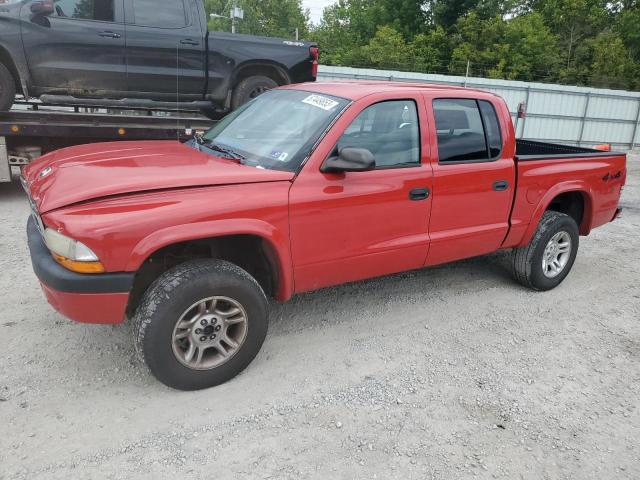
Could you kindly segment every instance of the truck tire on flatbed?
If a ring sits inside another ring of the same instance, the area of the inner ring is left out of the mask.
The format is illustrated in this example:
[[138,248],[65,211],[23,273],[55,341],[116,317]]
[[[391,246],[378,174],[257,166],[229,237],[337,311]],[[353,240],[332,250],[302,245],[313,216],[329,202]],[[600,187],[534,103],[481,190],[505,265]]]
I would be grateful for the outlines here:
[[245,103],[265,92],[278,86],[278,84],[271,78],[264,76],[252,76],[241,80],[234,89],[232,94],[231,105],[233,111]]
[[543,291],[553,289],[563,281],[571,270],[577,254],[579,243],[579,237],[578,226],[573,218],[563,213],[552,211],[546,211],[543,216],[533,237],[527,246],[520,248],[514,249],[512,260],[514,278],[523,285],[534,290]]
[[136,348],[139,355],[156,378],[169,387],[181,390],[194,390],[216,386],[229,380],[245,369],[258,353],[265,339],[268,327],[268,304],[266,296],[257,281],[245,271],[232,263],[220,260],[202,259],[181,264],[161,275],[147,290],[134,316],[134,327]]
[[0,62],[0,111],[9,111],[14,103],[16,91],[14,79],[9,70]]

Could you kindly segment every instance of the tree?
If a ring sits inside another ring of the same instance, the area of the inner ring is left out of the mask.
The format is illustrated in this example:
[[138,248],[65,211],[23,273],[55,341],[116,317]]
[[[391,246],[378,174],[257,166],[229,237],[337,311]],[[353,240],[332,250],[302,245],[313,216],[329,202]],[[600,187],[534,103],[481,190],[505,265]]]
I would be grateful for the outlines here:
[[426,72],[441,73],[447,70],[452,49],[450,37],[445,30],[441,26],[437,26],[429,32],[416,35],[409,46],[414,65],[417,71]]
[[503,42],[507,47],[505,51],[505,74],[503,78],[525,80],[538,80],[542,78],[549,80],[556,80],[556,73],[559,67],[559,51],[557,45],[558,39],[545,24],[542,16],[538,13],[533,12],[518,16],[506,22],[506,27]]
[[434,23],[446,29],[453,27],[460,18],[472,12],[482,19],[487,19],[502,16],[515,8],[516,4],[521,3],[516,0],[430,0],[427,2],[427,9],[431,12]]
[[455,47],[453,49],[449,66],[449,72],[456,74],[464,74],[468,61],[473,62],[475,71],[480,76],[488,76],[501,77],[501,70],[500,64],[505,48],[503,41],[505,30],[505,23],[499,16],[486,20],[481,19],[475,11],[458,19],[453,30]]
[[381,68],[404,69],[412,64],[411,59],[410,51],[401,34],[390,26],[383,26],[378,29],[375,35],[371,40],[368,45],[362,47],[362,54],[371,66]]
[[636,62],[640,62],[640,4],[622,10],[617,22],[617,30],[621,37],[626,47]]
[[[309,19],[308,12],[303,9],[301,0],[238,0],[238,6],[244,9],[244,19],[238,21],[238,29],[240,33],[288,38],[293,38],[297,27],[301,38],[309,35]],[[231,4],[226,0],[205,0],[205,9],[208,16],[211,12],[229,17],[230,11],[222,11]],[[230,31],[230,19],[221,18],[209,20],[209,30]]]
[[597,36],[593,42],[593,60],[591,66],[591,72],[590,83],[597,86],[619,88],[638,88],[638,75],[640,71],[637,64],[632,59],[619,34],[611,32],[602,32]]
[[533,10],[539,12],[543,17],[545,22],[559,38],[559,45],[565,61],[564,74],[570,78],[573,67],[579,66],[575,61],[576,50],[584,40],[594,36],[611,22],[611,12],[607,9],[608,4],[606,0],[537,0],[532,3]]

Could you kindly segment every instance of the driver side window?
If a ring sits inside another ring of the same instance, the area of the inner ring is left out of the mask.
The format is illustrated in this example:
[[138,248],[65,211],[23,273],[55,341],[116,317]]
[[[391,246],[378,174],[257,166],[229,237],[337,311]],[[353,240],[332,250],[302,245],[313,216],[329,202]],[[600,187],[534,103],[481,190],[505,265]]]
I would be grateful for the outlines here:
[[375,158],[377,169],[414,166],[420,165],[420,135],[419,122],[416,104],[413,100],[400,100],[398,101],[387,101],[375,104],[362,111],[345,131],[337,143],[338,150],[348,147],[364,148],[372,152]]

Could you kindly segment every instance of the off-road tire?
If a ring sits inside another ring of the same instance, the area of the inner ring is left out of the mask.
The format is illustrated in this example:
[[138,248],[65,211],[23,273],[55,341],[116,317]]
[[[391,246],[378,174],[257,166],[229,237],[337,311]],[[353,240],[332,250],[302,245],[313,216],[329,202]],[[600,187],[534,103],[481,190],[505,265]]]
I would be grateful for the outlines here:
[[[242,372],[257,355],[265,339],[268,327],[268,302],[263,290],[254,278],[241,268],[231,263],[219,260],[204,259],[183,263],[164,273],[149,287],[136,311],[133,320],[136,350],[140,358],[158,380],[170,387],[180,390],[195,390],[212,387],[224,383]],[[226,363],[210,370],[194,370],[179,362],[172,348],[174,328],[179,318],[188,307],[201,299],[210,296],[223,296],[236,299],[246,311],[248,327],[245,340],[237,351]]]
[[231,101],[231,108],[234,110],[266,91],[277,87],[279,85],[272,79],[265,76],[251,76],[240,81],[233,91]]
[[[552,289],[559,285],[570,272],[576,257],[579,245],[579,233],[577,224],[573,218],[565,214],[553,211],[547,211],[543,215],[533,237],[527,246],[514,249],[512,255],[512,266],[514,278],[523,285],[534,290],[543,291]],[[568,261],[561,272],[554,278],[545,277],[542,266],[542,261],[546,246],[554,235],[562,231],[567,232],[571,239],[571,249]]]
[[15,81],[11,73],[6,66],[0,63],[0,111],[6,111],[10,110],[15,100],[16,90]]

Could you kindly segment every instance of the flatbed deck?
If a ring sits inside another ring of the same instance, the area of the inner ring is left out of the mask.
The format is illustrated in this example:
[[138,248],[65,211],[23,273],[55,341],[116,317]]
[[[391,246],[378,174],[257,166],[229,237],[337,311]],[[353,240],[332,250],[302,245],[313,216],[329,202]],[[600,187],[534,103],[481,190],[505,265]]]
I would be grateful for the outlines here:
[[194,112],[179,112],[175,110],[160,111],[156,110],[129,109],[125,111],[100,109],[93,109],[85,107],[54,107],[24,102],[9,112],[0,112],[0,182],[11,181],[11,167],[18,167],[26,164],[41,155],[57,149],[81,144],[125,140],[186,140],[195,133],[209,128],[216,122]]

